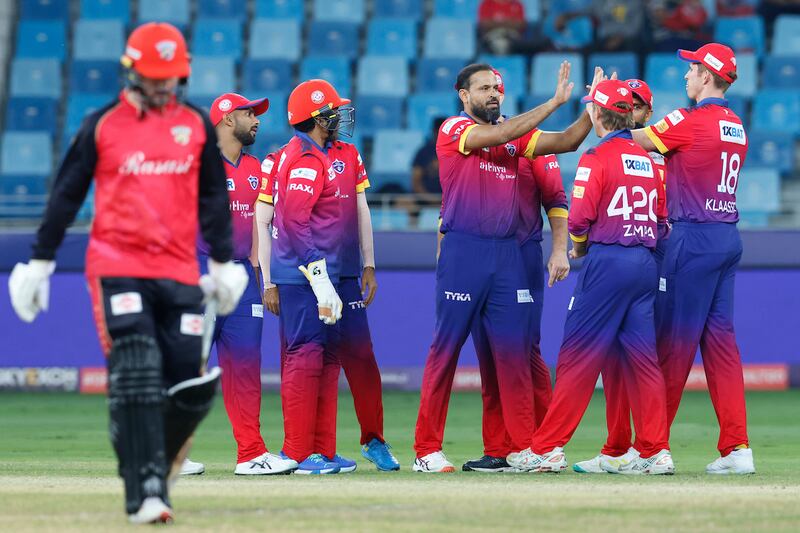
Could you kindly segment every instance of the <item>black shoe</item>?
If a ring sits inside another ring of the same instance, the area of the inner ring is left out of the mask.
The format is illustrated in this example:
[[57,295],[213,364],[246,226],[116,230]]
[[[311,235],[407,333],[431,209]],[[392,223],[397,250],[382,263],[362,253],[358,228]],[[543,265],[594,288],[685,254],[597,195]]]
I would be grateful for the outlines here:
[[487,455],[485,455],[479,459],[466,462],[462,467],[462,471],[470,471],[496,473],[509,472],[514,470],[507,462],[505,458],[501,457],[494,457]]

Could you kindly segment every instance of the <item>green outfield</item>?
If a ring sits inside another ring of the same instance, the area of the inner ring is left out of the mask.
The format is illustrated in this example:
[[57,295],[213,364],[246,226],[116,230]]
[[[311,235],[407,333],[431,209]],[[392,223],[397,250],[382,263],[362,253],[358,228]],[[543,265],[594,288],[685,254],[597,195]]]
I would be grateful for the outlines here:
[[[716,457],[716,422],[706,393],[687,393],[672,434],[672,446],[677,472],[674,477],[640,478],[578,475],[571,471],[557,475],[464,473],[429,475],[411,473],[413,429],[419,395],[393,392],[386,395],[386,435],[403,467],[400,473],[377,473],[358,453],[358,431],[349,394],[340,397],[339,438],[341,454],[358,458],[359,468],[354,474],[316,477],[296,476],[237,478],[232,475],[235,459],[234,444],[220,399],[197,436],[192,458],[207,464],[206,475],[181,479],[173,492],[177,529],[213,531],[254,530],[429,531],[536,530],[577,531],[797,531],[800,523],[800,391],[777,393],[752,393],[748,395],[750,431],[758,473],[750,477],[712,478],[703,473],[704,465]],[[0,522],[3,531],[104,531],[125,527],[121,485],[114,471],[114,461],[106,430],[105,399],[99,396],[4,394],[0,396]],[[481,455],[479,395],[454,394],[446,434],[445,451],[458,468],[464,460]],[[582,424],[566,451],[570,463],[596,455],[605,433],[602,396],[597,394]],[[278,395],[268,394],[263,401],[263,432],[271,449],[279,449],[282,435]]]

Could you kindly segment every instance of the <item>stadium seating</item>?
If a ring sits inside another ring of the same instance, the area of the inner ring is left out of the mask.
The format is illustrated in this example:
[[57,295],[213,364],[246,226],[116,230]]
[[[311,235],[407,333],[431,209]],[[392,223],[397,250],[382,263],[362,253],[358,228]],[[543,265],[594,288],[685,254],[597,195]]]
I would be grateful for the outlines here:
[[80,15],[82,19],[115,19],[120,20],[124,23],[128,22],[130,18],[130,0],[81,0]]
[[237,81],[235,75],[235,65],[233,59],[224,57],[210,57],[194,56],[192,60],[192,75],[189,80],[188,89],[188,96],[193,97],[215,97],[223,93],[236,90]]
[[[409,177],[414,155],[419,147],[423,144],[426,134],[420,131],[412,130],[396,130],[382,129],[375,134],[372,155],[372,173],[402,173]],[[410,180],[407,176],[406,181]]]
[[465,66],[465,62],[459,59],[422,58],[417,62],[416,83],[416,92],[423,92],[434,91],[432,92],[454,90],[457,76],[459,71]]
[[58,114],[58,106],[56,101],[50,98],[28,97],[13,97],[8,100],[5,117],[5,131],[39,131],[44,130],[52,135],[56,134]]
[[781,15],[776,19],[773,37],[772,52],[773,55],[800,55],[800,15]]
[[403,57],[393,56],[366,56],[359,60],[357,81],[360,95],[404,96],[408,93],[409,79],[407,60]]
[[367,53],[371,55],[396,55],[405,57],[413,60],[417,55],[417,22],[411,19],[386,19],[374,19],[369,23],[367,33]]
[[111,94],[71,94],[67,102],[65,119],[64,132],[67,139],[71,137],[79,128],[85,116],[90,113],[110,103],[115,96]]
[[542,0],[522,0],[523,5],[525,9],[525,16],[526,20],[532,22],[536,22],[540,20],[542,15]]
[[745,167],[742,171],[737,187],[737,208],[743,212],[757,212],[774,213],[780,210],[780,177],[777,170],[769,168],[751,168]]
[[6,217],[40,218],[46,204],[46,196],[47,190],[46,181],[42,176],[20,175],[0,175],[0,211]]
[[352,88],[350,68],[350,61],[344,57],[308,57],[301,62],[300,71],[300,80],[314,79],[317,78],[326,80],[333,84],[339,94],[344,97],[349,97],[352,93]]
[[229,19],[206,18],[195,21],[191,48],[191,54],[206,56],[230,57],[238,61],[242,56],[242,25],[238,19]]
[[61,69],[59,61],[55,59],[13,59],[11,67],[10,96],[38,96],[58,99],[61,95]]
[[678,92],[659,92],[653,91],[653,111],[652,122],[660,120],[674,110],[685,107],[689,105],[689,101],[684,91]]
[[654,53],[647,56],[646,61],[644,79],[653,91],[662,91],[666,92],[675,91],[682,91],[685,87],[685,81],[684,76],[687,70],[687,64],[678,59],[674,53]]
[[423,208],[419,212],[417,228],[421,230],[437,230],[439,226],[440,208]]
[[290,91],[294,86],[293,73],[293,64],[291,61],[278,59],[248,59],[244,61],[242,71],[242,90],[247,96],[250,93],[259,93],[263,91]]
[[477,20],[478,8],[481,0],[434,0],[434,16],[439,17],[457,18]]
[[387,231],[388,230],[398,230],[407,229],[409,225],[409,215],[407,210],[394,208],[374,208],[371,212],[373,227],[379,230]]
[[57,20],[22,20],[17,28],[16,57],[25,58],[54,58],[63,61],[66,56],[66,28],[64,22]]
[[0,173],[10,175],[33,175],[48,176],[52,170],[52,140],[49,133],[42,131],[27,131],[23,132],[9,131],[2,134],[2,151],[0,155]]
[[570,19],[566,24],[562,32],[557,31],[554,24],[556,15],[552,13],[545,21],[543,25],[544,34],[551,40],[556,48],[562,50],[579,50],[591,44],[593,37],[593,27],[591,19],[586,16],[582,16]]
[[526,80],[527,78],[525,57],[520,55],[504,56],[499,56],[483,55],[478,57],[478,62],[483,63],[487,63],[499,71],[503,79],[506,91],[516,94],[526,92]]
[[362,133],[371,136],[377,131],[384,128],[397,129],[403,127],[403,107],[404,99],[400,97],[372,96],[361,96],[355,101],[356,115],[356,129]]
[[291,133],[288,133],[290,129],[287,112],[287,104],[289,93],[281,91],[265,91],[254,97],[267,97],[270,102],[270,106],[267,112],[259,117],[261,123],[259,129],[259,135],[265,134],[283,134],[287,142]]
[[306,56],[338,56],[355,59],[359,51],[359,27],[358,23],[346,22],[312,21],[309,26]]
[[759,129],[786,132],[794,134],[800,133],[800,95],[797,91],[764,89],[754,99],[752,122],[753,127]]
[[200,18],[236,18],[242,20],[247,16],[247,0],[197,0],[197,16]]
[[123,22],[119,20],[78,20],[75,24],[75,32],[73,42],[73,58],[78,59],[105,59],[118,61],[123,52],[125,40],[125,35]]
[[318,20],[333,21],[340,21],[362,23],[365,18],[365,0],[314,0],[314,18]]
[[[260,160],[263,160],[265,156],[277,150],[291,139],[291,134],[285,131],[276,133],[268,131],[262,124],[258,133],[254,144],[246,148],[246,151]],[[269,114],[272,110],[266,112]],[[263,119],[264,115],[259,118]]]
[[748,101],[745,97],[738,95],[730,95],[726,94],[726,98],[728,102],[728,107],[741,118],[747,119],[749,117],[748,110]]
[[721,17],[716,20],[714,36],[715,41],[729,45],[737,53],[750,52],[759,56],[763,55],[765,44],[765,34],[763,20],[759,17],[752,16],[748,17],[739,17],[731,18]]
[[71,93],[77,92],[84,93],[101,93],[106,94],[116,92],[120,85],[120,65],[119,61],[90,61],[74,60],[70,68],[69,77],[69,88]]
[[280,19],[294,19],[301,21],[305,19],[304,0],[256,0],[255,5],[255,15],[257,18]]
[[584,80],[583,76],[585,72],[583,58],[578,54],[556,53],[540,53],[534,57],[531,72],[531,93],[537,95],[552,95],[555,89],[558,74],[560,66],[563,61],[569,61],[571,64],[571,75],[570,80],[573,81],[578,91],[584,84]]
[[[576,120],[577,116],[576,109],[577,103],[577,99],[572,99],[560,107],[541,123],[540,129],[551,131],[560,131],[566,128]],[[531,109],[545,102],[550,96],[533,95],[526,97],[523,106],[523,110]],[[580,111],[583,111],[583,105],[580,105]]]
[[748,137],[749,145],[746,163],[747,167],[763,167],[775,169],[782,173],[788,172],[792,168],[793,158],[792,147],[793,141],[792,136],[789,132],[766,131],[756,129],[748,131]]
[[417,94],[411,95],[408,99],[408,112],[407,125],[409,129],[414,129],[419,130],[426,134],[430,131],[433,119],[439,116],[452,116],[458,113],[460,108],[457,104],[457,98],[453,91],[442,93],[435,93]]
[[744,96],[750,98],[757,92],[758,77],[757,58],[751,53],[736,53],[737,65],[737,79],[735,83],[731,85],[726,94]]
[[624,52],[622,53],[600,53],[590,54],[586,66],[586,80],[589,81],[593,79],[595,66],[599,66],[603,68],[606,75],[611,76],[615,71],[620,79],[639,78],[638,58],[633,52]]
[[424,12],[423,7],[423,0],[374,0],[374,12],[376,16],[385,17],[411,17],[418,21]]
[[282,59],[296,62],[300,57],[301,51],[301,28],[299,22],[295,20],[277,20],[257,19],[251,24],[249,39],[249,57],[259,59]]
[[798,90],[800,87],[800,50],[797,56],[768,56],[765,61],[763,69],[763,75],[764,85],[770,88],[783,89],[791,89]]
[[474,19],[434,18],[427,21],[425,30],[424,45],[424,57],[453,58],[462,59],[467,62],[475,55],[476,48],[475,25]]
[[69,14],[69,3],[64,1],[52,0],[20,0],[19,4],[22,19],[46,19],[63,21],[68,20]]
[[138,15],[137,19],[139,22],[158,21],[170,22],[180,27],[185,27],[190,22],[190,0],[139,0],[138,5]]

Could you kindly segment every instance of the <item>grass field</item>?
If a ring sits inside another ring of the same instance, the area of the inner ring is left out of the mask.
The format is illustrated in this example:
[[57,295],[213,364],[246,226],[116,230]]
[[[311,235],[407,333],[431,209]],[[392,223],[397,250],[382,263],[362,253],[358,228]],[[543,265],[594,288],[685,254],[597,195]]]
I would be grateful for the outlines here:
[[[221,400],[197,435],[192,458],[206,463],[206,475],[181,479],[173,492],[177,529],[212,531],[276,530],[419,531],[546,530],[569,531],[798,531],[800,527],[800,390],[781,393],[752,393],[748,395],[750,433],[758,472],[754,477],[710,477],[703,473],[705,464],[716,457],[717,424],[706,393],[687,393],[672,434],[672,448],[677,470],[676,476],[640,478],[578,475],[571,471],[557,475],[456,473],[447,475],[424,475],[411,472],[413,430],[419,395],[389,392],[385,399],[386,435],[402,465],[400,473],[378,473],[358,453],[358,431],[349,395],[340,398],[339,439],[341,454],[359,459],[359,469],[353,474],[321,477],[291,476],[244,478],[232,476],[235,458],[233,442]],[[115,461],[107,438],[105,400],[98,396],[7,394],[0,396],[0,528],[4,531],[106,531],[125,527],[121,483],[115,475]],[[463,461],[481,455],[480,426],[480,397],[476,394],[455,394],[452,400],[444,450],[458,468]],[[596,455],[605,434],[602,394],[596,396],[575,437],[566,449],[570,463]],[[278,397],[273,393],[264,397],[262,428],[270,449],[279,450],[282,437]]]

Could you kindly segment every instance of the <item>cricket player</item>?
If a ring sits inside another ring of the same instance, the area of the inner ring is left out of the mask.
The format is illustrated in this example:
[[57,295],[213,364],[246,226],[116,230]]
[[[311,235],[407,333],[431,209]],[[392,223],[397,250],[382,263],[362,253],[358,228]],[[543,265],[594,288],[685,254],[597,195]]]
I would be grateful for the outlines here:
[[189,56],[183,35],[174,27],[164,23],[147,23],[131,32],[122,59],[128,83],[115,101],[88,116],[73,140],[59,171],[28,264],[17,264],[8,282],[12,303],[19,317],[28,323],[47,307],[49,278],[55,268],[54,255],[95,179],[95,211],[86,258],[86,273],[100,341],[108,360],[110,433],[124,483],[126,512],[132,523],[171,522],[173,513],[168,495],[167,475],[180,469],[192,433],[211,408],[220,373],[218,367],[207,373],[200,367],[203,326],[203,292],[198,285],[199,275],[196,245],[198,224],[208,248],[209,289],[221,316],[233,311],[248,282],[243,265],[232,262],[231,218],[215,130],[205,113],[179,99],[190,72]]
[[[573,470],[579,473],[608,473],[601,465],[601,461],[619,461],[628,462],[639,455],[639,443],[632,442],[631,411],[620,366],[621,357],[608,357],[603,372],[603,385],[606,402],[606,419],[608,430],[608,438],[599,455],[591,459],[573,464]],[[643,128],[652,117],[653,96],[649,87],[644,81],[637,79],[629,79],[625,81],[633,96],[633,110],[634,128]],[[664,204],[666,200],[665,183],[666,161],[663,155],[657,152],[647,153],[654,162],[654,168],[662,188],[657,212],[666,212]],[[658,239],[654,252],[657,268],[660,264],[669,230],[666,221],[659,222]],[[620,352],[623,348],[619,346],[615,349]]]
[[634,139],[647,150],[656,150],[667,156],[667,204],[673,229],[667,242],[659,280],[656,312],[659,358],[666,384],[668,421],[671,426],[679,407],[681,396],[699,344],[711,397],[720,426],[718,445],[720,457],[706,467],[708,474],[747,474],[756,472],[748,440],[742,366],[733,326],[733,304],[735,273],[742,254],[742,244],[737,228],[736,191],[741,170],[747,154],[748,140],[741,120],[728,106],[724,93],[737,78],[736,59],[730,47],[711,42],[695,51],[677,50],[678,57],[690,64],[685,76],[687,96],[696,102],[695,106],[675,110],[654,125],[633,131]]
[[[535,127],[558,107],[569,99],[573,86],[569,81],[570,64],[565,61],[560,68],[555,96],[535,109],[497,124],[500,113],[498,81],[490,65],[470,64],[459,73],[455,84],[465,111],[443,122],[437,141],[443,196],[441,231],[444,235],[437,267],[437,316],[434,337],[425,367],[415,439],[416,458],[412,470],[420,472],[453,472],[454,468],[441,450],[450,391],[460,350],[476,318],[483,321],[492,350],[497,375],[504,420],[515,450],[527,447],[533,425],[533,404],[530,368],[530,326],[533,300],[516,235],[519,219],[518,158],[553,152],[549,145],[555,135],[546,137]],[[586,135],[580,123],[573,131],[573,150]]]
[[[624,380],[634,415],[637,437],[641,443],[641,456],[616,471],[625,474],[672,474],[674,469],[667,439],[664,382],[657,361],[653,309],[656,289],[657,269],[651,253],[656,244],[658,219],[667,214],[656,212],[661,188],[650,158],[632,139],[629,128],[633,126],[631,90],[625,82],[613,79],[601,81],[589,96],[583,98],[601,142],[582,156],[576,174],[568,223],[573,246],[570,256],[576,258],[588,254],[569,305],[563,340],[558,360],[555,392],[548,412],[533,436],[531,447],[507,457],[509,465],[520,470],[538,472],[559,472],[567,467],[563,448],[575,431],[591,398],[596,380],[609,357],[620,357]],[[618,342],[623,352],[613,350]]]

